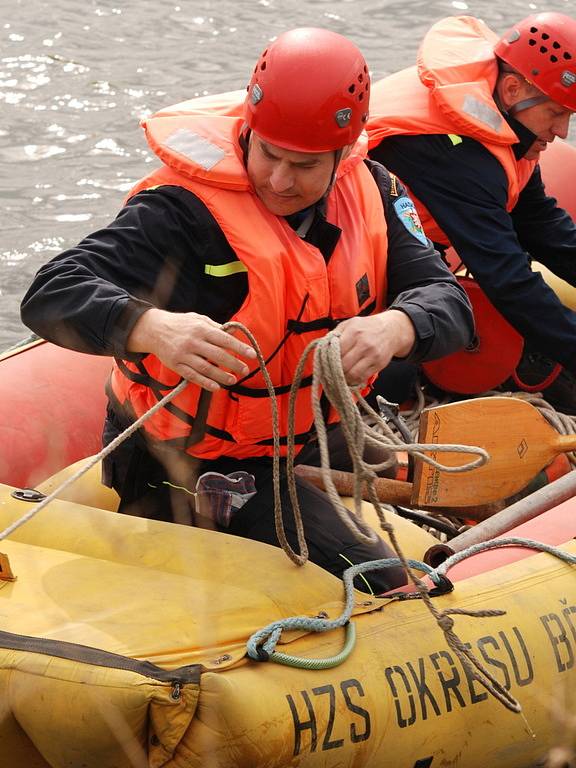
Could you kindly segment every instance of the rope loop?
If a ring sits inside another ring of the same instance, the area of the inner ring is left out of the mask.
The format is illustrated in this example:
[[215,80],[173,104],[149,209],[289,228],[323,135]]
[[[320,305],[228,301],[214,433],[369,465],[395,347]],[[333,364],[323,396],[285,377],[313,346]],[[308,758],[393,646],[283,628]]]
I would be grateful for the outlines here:
[[[290,617],[278,620],[255,632],[249,639],[247,643],[247,653],[250,658],[256,661],[262,661],[262,650],[270,657],[275,653],[276,646],[280,639],[283,630],[304,630],[308,632],[326,632],[347,625],[351,619],[355,604],[355,591],[353,583],[356,577],[365,573],[390,567],[397,567],[402,561],[396,557],[370,561],[354,565],[344,571],[343,576],[345,599],[345,605],[341,614],[334,619],[305,616]],[[410,559],[405,562],[412,568],[425,572],[434,580],[440,581],[433,569],[427,564],[417,560]]]

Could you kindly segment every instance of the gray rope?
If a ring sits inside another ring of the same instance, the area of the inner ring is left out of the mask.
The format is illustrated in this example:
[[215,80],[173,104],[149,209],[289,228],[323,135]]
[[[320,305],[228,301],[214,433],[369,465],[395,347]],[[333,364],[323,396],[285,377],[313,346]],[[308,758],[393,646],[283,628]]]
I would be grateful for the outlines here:
[[[351,618],[355,602],[353,581],[358,575],[388,567],[396,567],[403,563],[400,557],[383,559],[359,564],[346,570],[343,575],[345,595],[345,606],[340,615],[332,620],[319,617],[300,616],[278,620],[255,632],[248,640],[247,651],[249,657],[257,661],[268,660],[305,668],[326,668],[326,664],[334,666],[344,660],[341,656],[333,657],[328,660],[305,660],[277,653],[275,649],[284,630],[303,630],[309,632],[323,632],[346,626]],[[520,704],[500,686],[497,680],[490,675],[453,633],[453,615],[464,615],[474,617],[495,617],[505,615],[505,611],[498,609],[473,610],[453,608],[438,613],[440,626],[449,638],[449,643],[459,656],[466,650],[463,660],[472,675],[512,711],[521,712]],[[510,537],[477,544],[455,554],[435,569],[420,561],[409,559],[404,561],[410,568],[425,572],[434,584],[438,584],[449,569],[458,563],[480,552],[510,546],[520,546],[551,554],[569,564],[576,565],[576,556],[557,547],[533,540],[519,537]]]
[[[356,389],[350,388],[346,381],[342,367],[339,336],[336,330],[309,344],[304,351],[297,367],[290,391],[288,422],[287,479],[295,519],[302,519],[297,495],[294,468],[294,427],[296,398],[309,356],[314,351],[312,382],[312,402],[319,449],[323,485],[333,507],[340,519],[359,541],[371,544],[378,542],[378,534],[364,522],[362,514],[362,483],[373,483],[380,471],[390,465],[390,460],[377,464],[370,464],[364,460],[363,456],[366,445],[377,446],[389,452],[406,452],[439,469],[448,472],[465,472],[482,465],[489,459],[489,455],[482,447],[453,444],[434,444],[412,443],[407,445],[391,432],[384,419],[369,406]],[[352,471],[356,479],[354,487],[354,515],[342,502],[331,476],[326,422],[322,407],[321,395],[326,397],[339,416],[342,429],[352,461]],[[447,466],[426,455],[424,451],[476,454],[477,458],[461,466]],[[382,507],[379,503],[376,507],[382,525],[386,525]],[[375,426],[366,423],[362,415],[362,410],[369,414]]]
[[481,552],[499,548],[516,546],[528,548],[548,553],[572,565],[576,565],[576,556],[555,546],[534,540],[520,537],[508,537],[500,539],[496,539],[478,543],[452,555],[436,568],[436,572],[440,575],[445,575],[448,570],[458,563],[472,556]]
[[[344,626],[350,621],[355,603],[355,593],[353,582],[356,576],[388,567],[396,567],[401,564],[401,560],[395,557],[371,561],[355,565],[345,570],[342,577],[345,594],[345,606],[340,615],[334,619],[305,616],[296,616],[278,620],[252,634],[247,643],[247,652],[250,658],[257,660],[262,660],[262,650],[268,655],[273,654],[283,630],[304,630],[310,632],[324,632]],[[433,568],[422,562],[411,559],[407,561],[411,567],[421,570],[428,574],[437,583],[441,583]]]

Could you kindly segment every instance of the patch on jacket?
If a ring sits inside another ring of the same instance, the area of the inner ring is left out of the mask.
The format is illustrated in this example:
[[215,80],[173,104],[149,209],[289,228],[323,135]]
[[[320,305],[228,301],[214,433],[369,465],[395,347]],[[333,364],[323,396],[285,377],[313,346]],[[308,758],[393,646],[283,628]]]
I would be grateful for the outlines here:
[[393,204],[396,212],[400,220],[408,231],[412,235],[425,245],[427,244],[427,239],[414,204],[410,198],[403,196],[396,200]]
[[370,296],[370,293],[368,276],[366,273],[356,282],[356,291],[359,304],[360,308]]

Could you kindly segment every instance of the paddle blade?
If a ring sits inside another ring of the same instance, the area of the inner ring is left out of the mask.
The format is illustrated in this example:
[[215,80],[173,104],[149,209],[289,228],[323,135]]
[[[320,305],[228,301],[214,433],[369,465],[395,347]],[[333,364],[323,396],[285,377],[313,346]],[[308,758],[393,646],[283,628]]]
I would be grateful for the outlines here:
[[[415,463],[412,504],[428,507],[469,506],[490,503],[510,496],[519,491],[561,452],[574,448],[573,440],[561,437],[534,406],[523,400],[505,397],[487,397],[452,403],[423,411],[420,422],[419,439],[420,443],[457,444],[483,447],[489,454],[491,459],[484,465],[467,472],[451,473],[439,470],[418,459]],[[439,452],[427,454],[447,466],[461,466],[475,459],[472,454]]]

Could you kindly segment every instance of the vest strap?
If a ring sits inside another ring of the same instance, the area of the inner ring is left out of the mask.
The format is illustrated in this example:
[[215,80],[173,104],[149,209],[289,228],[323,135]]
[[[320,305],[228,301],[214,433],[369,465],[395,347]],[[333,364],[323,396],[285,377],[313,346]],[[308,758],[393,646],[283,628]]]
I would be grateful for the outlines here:
[[175,389],[181,383],[182,379],[172,385],[167,384],[153,378],[148,372],[142,361],[135,363],[140,373],[136,373],[126,366],[123,360],[119,358],[115,358],[117,365],[124,376],[134,383],[142,384],[156,391],[163,391],[165,395],[166,392]]
[[[230,395],[234,399],[234,394],[242,395],[246,397],[261,398],[269,397],[268,388],[255,388],[245,387],[237,384],[229,388]],[[274,387],[274,393],[277,395],[281,395],[286,394],[290,391],[291,385],[284,385],[282,386]],[[308,387],[312,384],[312,375],[302,378],[300,385],[301,389]]]
[[288,330],[294,333],[299,334],[326,329],[327,330],[333,330],[339,322],[330,317],[325,317],[323,318],[318,318],[313,321],[288,320],[287,326]]

